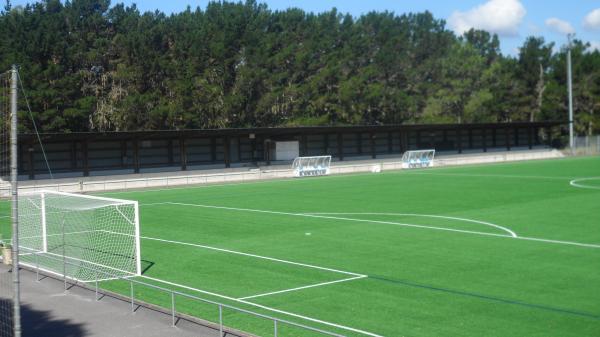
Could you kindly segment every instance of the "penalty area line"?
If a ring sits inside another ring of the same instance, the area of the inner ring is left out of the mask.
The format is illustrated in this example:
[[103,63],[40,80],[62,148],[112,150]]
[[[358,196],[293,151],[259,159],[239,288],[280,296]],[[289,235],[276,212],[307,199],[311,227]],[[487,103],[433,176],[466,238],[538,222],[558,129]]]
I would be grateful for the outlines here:
[[140,236],[141,239],[156,241],[174,244],[194,247],[212,250],[255,258],[293,265],[320,270],[337,273],[348,275],[355,277],[366,277],[366,275],[351,272],[330,268],[297,262],[270,257],[247,253],[226,249],[203,245],[179,241],[156,238],[144,236]]
[[165,284],[200,293],[213,296],[262,309],[292,317],[298,318],[303,320],[328,326],[373,337],[385,337],[371,332],[370,332],[346,326],[326,321],[321,320],[307,316],[301,315],[270,307],[262,305],[245,300],[236,298],[187,286],[168,281],[163,280],[143,275],[139,277]]
[[290,292],[301,290],[318,287],[328,285],[351,281],[366,278],[369,276],[363,275],[359,276],[332,281],[319,283],[310,285],[293,288],[276,291],[254,295],[238,298],[238,300],[244,300],[261,297],[273,295]]

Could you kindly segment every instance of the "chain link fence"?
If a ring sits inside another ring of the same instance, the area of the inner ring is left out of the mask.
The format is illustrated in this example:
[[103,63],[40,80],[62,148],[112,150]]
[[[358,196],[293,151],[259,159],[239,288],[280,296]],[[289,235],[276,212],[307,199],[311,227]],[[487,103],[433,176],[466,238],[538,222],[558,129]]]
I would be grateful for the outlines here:
[[0,336],[5,337],[10,337],[14,336],[13,331],[13,291],[12,274],[10,271],[10,266],[0,264]]

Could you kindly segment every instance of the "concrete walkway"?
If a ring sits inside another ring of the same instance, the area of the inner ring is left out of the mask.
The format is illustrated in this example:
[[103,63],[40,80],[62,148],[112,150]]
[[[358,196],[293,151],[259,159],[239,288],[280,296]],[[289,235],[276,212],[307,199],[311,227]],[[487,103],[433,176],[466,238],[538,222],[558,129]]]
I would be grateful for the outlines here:
[[[27,270],[21,270],[22,315],[23,337],[81,337],[85,336],[122,337],[219,337],[219,330],[183,319],[178,319],[176,327],[171,327],[171,316],[142,306],[136,306],[135,314],[131,312],[131,304],[126,301],[109,296],[104,296],[98,301],[94,300],[94,292],[74,285],[65,293],[63,281],[48,277],[43,277],[38,283],[35,272]],[[235,336],[225,332],[224,336]]]

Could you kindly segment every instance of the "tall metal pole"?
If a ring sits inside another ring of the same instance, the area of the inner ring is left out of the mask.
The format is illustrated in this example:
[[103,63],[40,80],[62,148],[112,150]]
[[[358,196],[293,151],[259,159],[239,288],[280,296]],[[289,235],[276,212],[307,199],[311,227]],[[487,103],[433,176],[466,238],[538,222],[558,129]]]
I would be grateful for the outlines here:
[[11,167],[11,186],[12,208],[12,259],[13,266],[12,270],[13,278],[13,321],[14,337],[21,337],[20,293],[19,266],[19,251],[18,228],[18,199],[17,190],[18,188],[17,175],[17,94],[18,96],[17,85],[18,77],[16,64],[12,66],[11,86],[11,130],[10,134],[11,156],[10,169]]
[[571,42],[572,34],[568,34],[568,40],[567,63],[567,67],[568,87],[569,123],[569,145],[572,155],[574,152],[574,133],[573,129],[574,127],[573,108],[572,85],[572,73],[571,50]]

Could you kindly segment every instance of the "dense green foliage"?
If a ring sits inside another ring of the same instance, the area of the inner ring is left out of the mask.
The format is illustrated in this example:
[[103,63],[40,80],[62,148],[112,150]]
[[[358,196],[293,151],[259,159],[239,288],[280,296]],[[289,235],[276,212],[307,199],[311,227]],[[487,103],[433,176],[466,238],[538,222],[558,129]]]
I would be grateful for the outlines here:
[[[110,5],[110,0],[75,0],[62,3],[58,0],[46,0],[24,7],[11,7],[9,1],[0,17],[0,69],[7,69],[11,63],[18,63],[30,96],[35,118],[44,131],[125,130],[298,125],[419,123],[428,122],[493,122],[566,119],[565,51],[539,37],[528,37],[516,57],[501,55],[497,36],[474,29],[459,38],[430,13],[402,14],[372,12],[356,18],[334,10],[318,14],[293,9],[274,11],[251,0],[244,3],[210,2],[205,9],[191,9],[168,16],[160,12],[141,13],[135,6]],[[592,52],[586,43],[576,40],[574,49],[575,107],[579,133],[600,129],[600,51]]]

